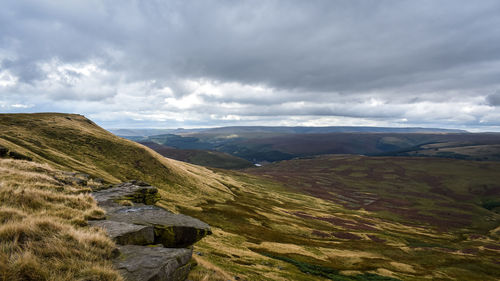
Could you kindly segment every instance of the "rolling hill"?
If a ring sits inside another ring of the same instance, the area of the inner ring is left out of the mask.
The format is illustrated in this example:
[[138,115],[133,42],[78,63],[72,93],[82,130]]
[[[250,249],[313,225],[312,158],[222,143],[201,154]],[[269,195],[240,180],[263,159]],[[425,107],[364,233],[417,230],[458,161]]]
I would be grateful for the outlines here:
[[[497,178],[500,171],[500,163],[429,158],[345,156],[326,156],[286,161],[248,170],[244,172],[202,167],[166,158],[147,147],[115,136],[80,115],[47,113],[43,114],[0,114],[0,146],[32,159],[34,163],[45,163],[49,169],[84,172],[94,180],[112,183],[134,179],[146,181],[158,187],[162,198],[158,204],[170,210],[183,213],[203,220],[211,225],[213,234],[195,245],[195,256],[198,266],[191,274],[191,280],[474,280],[497,280],[500,276],[500,266],[498,262],[500,221]],[[24,160],[8,160],[29,163]]]
[[233,156],[229,154],[216,151],[188,149],[178,149],[162,145],[152,142],[139,142],[142,144],[152,149],[165,157],[193,164],[215,168],[230,169],[239,169],[248,168],[254,166],[251,162],[241,158]]
[[146,137],[126,137],[136,141],[151,142],[179,149],[204,150],[223,152],[256,163],[272,162],[301,157],[329,154],[345,154],[399,156],[429,156],[447,158],[455,158],[473,160],[499,160],[500,133],[465,133],[460,131],[431,129],[412,129],[368,128],[364,131],[356,127],[356,131],[342,130],[338,127],[317,128],[301,127],[226,127],[188,133],[155,135]]

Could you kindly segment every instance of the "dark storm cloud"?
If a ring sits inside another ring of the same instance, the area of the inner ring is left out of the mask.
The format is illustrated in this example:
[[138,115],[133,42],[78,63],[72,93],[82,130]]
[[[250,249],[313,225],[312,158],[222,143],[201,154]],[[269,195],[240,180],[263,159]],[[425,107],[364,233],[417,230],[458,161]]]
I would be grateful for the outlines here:
[[[150,108],[152,118],[165,111],[175,114],[188,110],[179,102],[174,106],[175,101],[193,95],[194,88],[189,81],[209,81],[213,87],[198,91],[195,98],[185,100],[200,117],[212,111],[203,107],[218,108],[220,114],[233,114],[292,115],[345,116],[368,118],[401,118],[431,113],[444,120],[438,113],[453,111],[424,108],[426,103],[448,107],[466,107],[464,120],[477,123],[493,119],[499,112],[490,112],[487,118],[478,113],[485,99],[490,106],[498,105],[498,94],[488,95],[500,87],[500,1],[462,1],[442,0],[400,1],[393,0],[367,1],[346,0],[342,1],[146,1],[123,0],[109,1],[30,1],[8,0],[3,3],[0,12],[0,85],[0,104],[4,108],[30,100],[36,110],[38,104],[50,104],[49,100],[106,101],[108,110],[130,110],[137,108]],[[77,103],[69,108],[104,116],[98,107]],[[303,108],[286,108],[292,102],[304,102]],[[220,107],[224,104],[238,104],[236,108]],[[245,85],[264,88],[265,90],[248,89]],[[371,99],[376,106],[368,107],[365,103]],[[219,86],[226,87],[221,93],[213,89]],[[242,87],[226,86],[233,82]]]

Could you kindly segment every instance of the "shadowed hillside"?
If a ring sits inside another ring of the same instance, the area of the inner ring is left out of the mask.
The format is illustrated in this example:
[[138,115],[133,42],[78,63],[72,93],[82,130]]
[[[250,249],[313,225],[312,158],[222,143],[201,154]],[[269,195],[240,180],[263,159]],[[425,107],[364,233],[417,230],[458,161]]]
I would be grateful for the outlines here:
[[142,142],[140,143],[152,149],[165,157],[174,159],[202,166],[225,169],[239,169],[248,168],[254,166],[251,162],[241,158],[233,156],[229,154],[216,151],[178,149],[151,142]]

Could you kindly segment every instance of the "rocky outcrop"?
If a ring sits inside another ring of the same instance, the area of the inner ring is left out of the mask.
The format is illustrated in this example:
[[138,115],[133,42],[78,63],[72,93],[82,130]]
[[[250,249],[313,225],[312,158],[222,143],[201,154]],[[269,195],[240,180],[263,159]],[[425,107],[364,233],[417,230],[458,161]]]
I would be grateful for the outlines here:
[[94,192],[93,195],[98,204],[104,208],[108,208],[120,206],[118,203],[121,201],[129,201],[133,203],[140,203],[148,205],[152,205],[156,203],[160,198],[157,188],[149,185],[141,181],[131,181],[127,182]]
[[101,221],[93,221],[89,222],[90,225],[98,227],[105,229],[108,234],[117,244],[124,245],[150,245],[155,243],[154,234],[154,228],[151,226],[147,226],[115,221],[109,220],[103,220]]
[[190,270],[190,261],[192,253],[191,245],[198,241],[205,236],[211,234],[211,229],[207,224],[197,219],[187,216],[173,213],[153,205],[159,200],[158,189],[140,181],[132,181],[92,192],[93,196],[100,207],[106,211],[106,220],[90,221],[90,225],[103,228],[118,245],[119,255],[114,261],[114,265],[128,281],[142,281],[185,280]]
[[114,261],[114,265],[127,280],[141,281],[166,280],[185,280],[190,270],[190,266],[189,262],[192,255],[192,249],[180,248],[175,249],[159,247],[149,247],[130,245],[117,247],[122,255]]
[[179,214],[174,214],[156,206],[133,206],[114,209],[108,213],[108,220],[132,223],[137,225],[150,226],[154,228],[154,242],[162,245],[166,247],[186,247],[195,243],[205,236],[211,233],[210,227],[206,224],[197,219],[187,216]]

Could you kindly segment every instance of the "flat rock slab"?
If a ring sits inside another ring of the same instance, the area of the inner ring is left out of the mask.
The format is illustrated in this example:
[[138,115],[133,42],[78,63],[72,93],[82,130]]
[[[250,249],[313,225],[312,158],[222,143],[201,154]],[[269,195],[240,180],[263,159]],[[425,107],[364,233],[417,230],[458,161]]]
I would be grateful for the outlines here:
[[129,200],[135,203],[140,203],[144,204],[151,205],[157,202],[160,198],[157,188],[146,184],[145,183],[133,181],[134,182],[128,182],[116,185],[110,188],[97,191],[93,192],[92,195],[99,205],[104,208],[108,207],[119,206],[118,200]]
[[154,230],[153,226],[139,225],[122,222],[106,220],[101,220],[99,221],[89,221],[90,225],[98,227],[103,228],[107,233],[117,244],[124,245],[146,245],[154,243]]
[[155,227],[154,228],[154,237],[155,243],[163,244],[166,247],[186,247],[191,245],[198,241],[205,236],[211,234],[211,230],[209,225],[197,219],[185,215],[172,213],[158,207],[152,206],[143,206],[124,207],[116,208],[108,211],[107,218],[108,220]]
[[118,247],[120,254],[113,262],[115,267],[127,281],[176,281],[185,280],[190,270],[190,264],[188,263],[191,258],[192,253],[192,249],[182,248],[165,248],[161,247],[127,245]]

